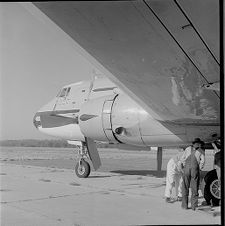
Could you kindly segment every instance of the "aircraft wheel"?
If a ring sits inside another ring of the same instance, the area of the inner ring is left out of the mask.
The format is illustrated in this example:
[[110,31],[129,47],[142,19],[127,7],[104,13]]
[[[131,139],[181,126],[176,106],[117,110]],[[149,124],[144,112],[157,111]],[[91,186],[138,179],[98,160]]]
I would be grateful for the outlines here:
[[220,189],[221,187],[220,180],[217,179],[213,181],[210,185],[210,190],[211,194],[215,197],[213,198],[220,199],[221,199],[221,189]]
[[214,206],[218,206],[221,198],[221,185],[220,180],[218,180],[216,171],[215,169],[213,170],[208,172],[205,177],[204,179],[205,181],[204,193],[204,197],[207,203],[210,204],[210,203]]
[[89,163],[82,159],[81,161],[80,159],[80,165],[79,162],[77,163],[75,167],[75,171],[76,175],[80,178],[87,178],[89,176],[90,172],[90,167]]

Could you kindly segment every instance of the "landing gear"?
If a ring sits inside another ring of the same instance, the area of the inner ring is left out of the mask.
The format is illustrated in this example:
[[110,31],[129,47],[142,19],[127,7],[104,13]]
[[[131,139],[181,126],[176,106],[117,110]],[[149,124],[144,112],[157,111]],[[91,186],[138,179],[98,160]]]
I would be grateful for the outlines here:
[[204,192],[204,197],[208,205],[217,206],[219,206],[221,201],[221,173],[220,175],[221,167],[221,154],[217,144],[213,143],[212,144],[214,148],[214,162],[213,167],[214,169],[208,172],[204,178],[205,183]]
[[220,187],[221,187],[220,181],[217,176],[216,169],[209,171],[204,178],[205,185],[204,188],[204,197],[208,205],[218,206],[221,198],[221,191]]
[[89,158],[86,146],[85,147],[85,143],[82,142],[82,144],[79,148],[78,152],[79,158],[79,160],[75,167],[75,171],[76,175],[80,178],[87,178],[89,176],[91,169],[89,164],[85,159]]
[[101,166],[101,162],[100,158],[95,142],[91,138],[85,137],[85,142],[78,141],[80,142],[74,141],[72,141],[69,143],[77,145],[79,147],[78,152],[79,160],[75,167],[75,172],[78,177],[82,178],[86,178],[89,176],[91,169],[90,165],[89,164],[86,160],[87,159],[89,159],[92,163],[94,170],[96,170]]

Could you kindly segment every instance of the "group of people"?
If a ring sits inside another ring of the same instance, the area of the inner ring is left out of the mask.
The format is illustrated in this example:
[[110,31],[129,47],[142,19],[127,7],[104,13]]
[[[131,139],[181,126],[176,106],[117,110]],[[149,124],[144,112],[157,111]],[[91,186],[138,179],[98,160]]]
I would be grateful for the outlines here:
[[184,209],[188,209],[188,204],[189,188],[191,188],[191,207],[194,211],[198,205],[198,194],[200,178],[200,172],[203,168],[205,163],[205,155],[204,142],[197,138],[192,142],[192,145],[188,147],[184,150],[180,150],[178,154],[169,160],[167,167],[166,185],[165,192],[165,201],[169,203],[175,202],[171,198],[172,188],[175,187],[176,200],[182,202],[181,207]]

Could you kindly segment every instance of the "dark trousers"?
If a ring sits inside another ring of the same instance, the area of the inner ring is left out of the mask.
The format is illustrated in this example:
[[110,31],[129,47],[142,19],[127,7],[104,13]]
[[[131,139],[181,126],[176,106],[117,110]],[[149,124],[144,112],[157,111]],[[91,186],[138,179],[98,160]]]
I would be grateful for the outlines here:
[[191,194],[192,192],[191,199],[191,205],[192,209],[195,209],[198,205],[198,193],[200,176],[200,172],[198,163],[196,157],[193,155],[192,155],[188,157],[185,164],[183,176],[182,193],[182,207],[184,208],[188,208],[188,204],[189,188],[191,188]]

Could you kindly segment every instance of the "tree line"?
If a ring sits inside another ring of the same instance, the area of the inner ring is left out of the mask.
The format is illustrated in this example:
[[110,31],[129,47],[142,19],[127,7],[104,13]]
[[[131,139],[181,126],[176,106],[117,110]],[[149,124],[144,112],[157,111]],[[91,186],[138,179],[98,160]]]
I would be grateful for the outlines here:
[[[0,141],[0,146],[5,147],[45,147],[69,148],[74,148],[75,146],[68,143],[67,141],[63,140],[42,140],[28,139],[25,139],[21,140],[4,140]],[[97,147],[100,148],[106,148],[110,146],[107,144],[103,144],[97,143]]]
[[68,148],[73,147],[74,149],[74,146],[67,143],[67,141],[63,140],[42,140],[28,139],[24,139],[22,140],[6,140],[0,141],[0,146],[11,147],[57,147]]

